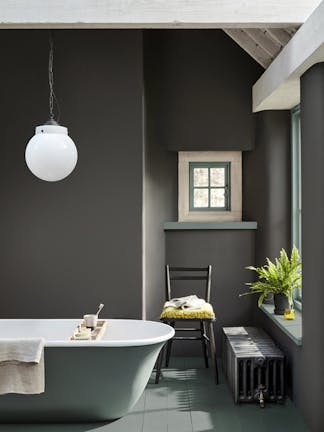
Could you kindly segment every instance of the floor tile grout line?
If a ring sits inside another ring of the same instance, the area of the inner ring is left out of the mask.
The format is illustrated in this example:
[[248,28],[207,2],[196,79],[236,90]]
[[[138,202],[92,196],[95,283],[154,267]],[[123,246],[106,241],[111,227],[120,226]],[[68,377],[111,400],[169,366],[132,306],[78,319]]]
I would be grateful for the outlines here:
[[[186,383],[187,395],[188,400],[189,412],[191,424],[192,432],[194,432],[193,422],[191,408],[192,408],[191,403],[189,392],[189,388],[188,379],[186,379]],[[187,367],[186,368],[186,378],[188,378],[188,371]],[[185,361],[185,367],[186,365],[187,366],[186,363]]]

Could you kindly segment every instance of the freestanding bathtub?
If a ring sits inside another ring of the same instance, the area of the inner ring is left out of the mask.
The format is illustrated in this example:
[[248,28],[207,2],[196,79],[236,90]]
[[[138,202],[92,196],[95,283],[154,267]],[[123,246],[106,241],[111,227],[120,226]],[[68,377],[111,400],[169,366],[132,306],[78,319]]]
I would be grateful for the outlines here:
[[45,361],[45,393],[38,395],[9,394],[0,396],[0,423],[53,422],[80,422],[105,421],[120,418],[130,411],[141,395],[148,381],[159,353],[164,343],[174,335],[174,330],[170,326],[157,322],[148,321],[107,319],[107,329],[102,339],[98,341],[70,341],[69,338],[80,321],[79,319],[1,319],[0,324],[0,338],[43,337],[45,341],[44,357]]

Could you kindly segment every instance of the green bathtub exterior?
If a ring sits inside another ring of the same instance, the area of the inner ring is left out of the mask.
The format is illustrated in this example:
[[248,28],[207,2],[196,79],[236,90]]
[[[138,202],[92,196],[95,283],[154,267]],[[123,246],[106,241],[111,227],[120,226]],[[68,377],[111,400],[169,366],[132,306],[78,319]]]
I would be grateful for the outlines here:
[[151,374],[160,351],[165,342],[141,346],[114,347],[45,347],[45,393],[38,395],[31,395],[9,394],[0,396],[0,423],[89,422],[114,420],[121,417],[128,413],[139,399],[145,388]]

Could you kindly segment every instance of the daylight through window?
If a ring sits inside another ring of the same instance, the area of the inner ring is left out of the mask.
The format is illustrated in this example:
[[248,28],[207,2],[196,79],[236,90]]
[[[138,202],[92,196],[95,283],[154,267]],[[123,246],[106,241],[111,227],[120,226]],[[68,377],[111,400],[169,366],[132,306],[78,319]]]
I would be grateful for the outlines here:
[[226,211],[230,210],[230,162],[216,162],[212,163],[202,162],[190,162],[189,166],[190,184],[189,192],[190,194],[190,211],[215,211],[219,210]]

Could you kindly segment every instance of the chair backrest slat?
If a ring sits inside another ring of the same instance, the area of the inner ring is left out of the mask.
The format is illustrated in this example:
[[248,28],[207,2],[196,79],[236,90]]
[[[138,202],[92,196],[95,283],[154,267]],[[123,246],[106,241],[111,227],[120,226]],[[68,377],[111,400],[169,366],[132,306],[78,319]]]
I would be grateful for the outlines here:
[[[190,281],[188,280],[196,281],[200,280],[202,281],[206,281],[205,294],[205,300],[210,303],[211,280],[211,276],[212,266],[210,265],[206,267],[171,267],[168,265],[166,265],[166,299],[169,300],[172,298],[172,290],[171,281],[179,280],[180,281]],[[189,272],[200,272],[202,275],[188,275]],[[172,274],[175,272],[177,274]]]
[[209,267],[173,267],[169,266],[169,270],[172,271],[190,272],[194,271],[201,272],[207,271]]
[[208,277],[206,276],[170,276],[170,280],[208,280]]

